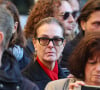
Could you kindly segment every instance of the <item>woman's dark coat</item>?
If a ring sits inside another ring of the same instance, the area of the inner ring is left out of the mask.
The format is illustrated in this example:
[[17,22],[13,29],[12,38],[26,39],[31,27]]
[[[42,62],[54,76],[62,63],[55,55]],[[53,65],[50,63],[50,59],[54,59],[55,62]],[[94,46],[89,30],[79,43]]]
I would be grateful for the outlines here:
[[[49,81],[52,81],[44,71],[41,67],[37,61],[37,59],[34,63],[33,59],[28,66],[23,70],[22,74],[27,78],[33,82],[37,84],[40,90],[44,90],[44,89],[46,85]],[[57,66],[59,66],[58,69],[59,72],[58,75],[59,80],[61,78],[65,78],[66,76],[65,75],[61,69],[59,65]]]

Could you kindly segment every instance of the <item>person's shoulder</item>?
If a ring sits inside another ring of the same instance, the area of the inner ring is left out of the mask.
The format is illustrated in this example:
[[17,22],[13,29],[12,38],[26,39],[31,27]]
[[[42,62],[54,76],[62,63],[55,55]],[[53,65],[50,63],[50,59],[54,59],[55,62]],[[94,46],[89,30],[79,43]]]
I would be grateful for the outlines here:
[[72,51],[74,47],[75,49],[75,47],[79,42],[83,36],[82,35],[80,32],[77,36],[76,34],[76,37],[74,39],[67,42],[66,43],[65,48],[64,46],[65,51],[71,50]]
[[26,78],[23,77],[23,82],[25,89],[26,90],[28,90],[30,87],[30,90],[39,90],[38,86],[37,85]]
[[46,85],[45,90],[62,90],[63,87],[65,83],[68,79],[66,77],[65,79],[61,79],[53,81],[50,82]]

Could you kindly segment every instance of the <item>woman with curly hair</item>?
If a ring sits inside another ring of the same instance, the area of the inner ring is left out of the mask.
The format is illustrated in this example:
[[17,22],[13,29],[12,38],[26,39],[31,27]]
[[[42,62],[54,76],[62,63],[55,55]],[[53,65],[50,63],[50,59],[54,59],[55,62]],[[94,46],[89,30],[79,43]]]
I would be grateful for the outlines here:
[[77,16],[75,15],[77,14],[73,13],[72,8],[70,4],[67,0],[38,0],[36,4],[33,6],[32,11],[31,11],[27,21],[27,25],[26,23],[24,34],[25,32],[25,36],[27,39],[32,37],[32,31],[34,34],[34,28],[37,23],[42,19],[48,17],[54,17],[58,19],[62,24],[63,22],[63,24],[65,28],[65,34],[67,35],[71,33],[69,32],[75,28],[75,19],[73,19]]
[[49,17],[54,17],[62,23],[65,29],[65,38],[67,38],[66,41],[68,40],[68,34],[70,34],[70,32],[74,29],[76,24],[75,23],[76,14],[74,13],[71,7],[71,6],[68,1],[64,0],[38,0],[30,12],[26,25],[24,30],[25,38],[26,36],[28,43],[27,41],[27,46],[26,48],[28,52],[28,55],[31,55],[31,57],[34,51],[34,49],[31,49],[34,47],[32,43],[32,41],[33,35],[32,35],[34,32],[34,28],[35,26],[41,19]]

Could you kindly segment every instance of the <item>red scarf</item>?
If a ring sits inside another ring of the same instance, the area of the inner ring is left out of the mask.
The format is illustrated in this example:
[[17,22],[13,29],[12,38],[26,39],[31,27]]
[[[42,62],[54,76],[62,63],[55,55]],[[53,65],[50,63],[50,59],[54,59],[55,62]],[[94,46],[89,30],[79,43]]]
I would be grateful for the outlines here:
[[53,81],[54,80],[58,80],[58,64],[56,60],[54,68],[53,70],[49,70],[39,59],[37,56],[37,59],[36,59],[42,68],[45,72],[51,79]]

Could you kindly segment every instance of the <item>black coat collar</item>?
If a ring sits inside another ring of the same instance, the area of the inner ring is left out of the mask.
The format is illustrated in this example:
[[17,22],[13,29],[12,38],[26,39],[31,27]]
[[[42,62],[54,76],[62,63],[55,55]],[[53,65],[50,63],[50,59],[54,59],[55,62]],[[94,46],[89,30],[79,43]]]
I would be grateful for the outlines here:
[[[30,78],[33,82],[35,78],[35,80],[40,80],[38,81],[47,79],[51,81],[51,80],[41,67],[37,61],[37,59],[34,63],[34,61],[31,61],[29,65],[22,71],[23,75],[25,75],[29,77],[30,77]],[[62,78],[66,77],[64,73],[61,69],[60,65],[58,65],[58,69],[59,73],[58,71],[58,77],[59,79]]]

